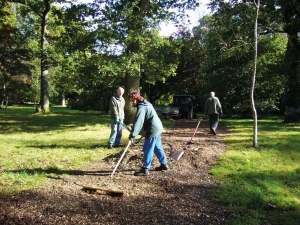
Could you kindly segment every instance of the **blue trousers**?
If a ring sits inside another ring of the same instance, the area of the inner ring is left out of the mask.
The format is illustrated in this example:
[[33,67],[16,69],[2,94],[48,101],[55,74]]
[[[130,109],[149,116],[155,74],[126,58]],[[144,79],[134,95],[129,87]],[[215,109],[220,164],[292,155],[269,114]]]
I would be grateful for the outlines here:
[[115,123],[115,121],[113,118],[111,121],[111,132],[110,137],[108,143],[108,145],[113,145],[115,142],[115,144],[117,147],[120,143],[122,136],[122,125],[123,121],[121,119],[120,122],[122,123]]
[[143,148],[144,156],[144,162],[143,167],[149,169],[151,166],[153,158],[153,152],[161,164],[167,164],[167,161],[165,153],[163,149],[162,143],[161,140],[161,136],[160,134],[152,138],[146,138],[144,142]]
[[208,115],[209,117],[209,124],[210,130],[212,133],[212,129],[217,129],[219,120],[219,114],[210,114]]

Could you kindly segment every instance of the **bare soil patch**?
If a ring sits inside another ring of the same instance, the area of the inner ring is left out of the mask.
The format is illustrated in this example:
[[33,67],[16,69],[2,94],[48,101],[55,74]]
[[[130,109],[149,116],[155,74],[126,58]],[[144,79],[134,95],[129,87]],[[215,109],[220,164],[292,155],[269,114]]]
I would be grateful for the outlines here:
[[[217,159],[226,149],[223,139],[226,134],[226,128],[220,123],[217,137],[208,133],[208,121],[202,120],[192,143],[186,147],[184,155],[177,161],[170,159],[170,155],[176,150],[182,150],[186,142],[190,141],[192,135],[197,125],[198,120],[191,120],[182,119],[177,121],[176,126],[171,130],[162,134],[163,145],[168,159],[170,170],[161,172],[153,169],[160,164],[154,155],[149,177],[139,177],[133,176],[134,171],[139,170],[142,165],[142,145],[131,146],[113,177],[109,177],[122,153],[122,147],[119,152],[89,166],[86,170],[70,171],[60,171],[71,175],[66,179],[62,179],[59,175],[55,177],[49,177],[50,181],[47,186],[36,188],[0,198],[0,224],[140,224],[190,224],[224,224],[230,215],[224,208],[221,202],[217,201],[212,194],[216,187],[217,182],[208,172]],[[122,197],[114,197],[104,192],[85,192],[80,185],[91,186],[125,192]],[[124,136],[123,150],[127,141]]]

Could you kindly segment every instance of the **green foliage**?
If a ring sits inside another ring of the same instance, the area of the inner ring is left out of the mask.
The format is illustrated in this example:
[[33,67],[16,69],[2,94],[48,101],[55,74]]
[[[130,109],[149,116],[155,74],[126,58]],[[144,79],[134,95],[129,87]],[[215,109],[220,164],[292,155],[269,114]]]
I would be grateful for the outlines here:
[[[209,30],[203,38],[208,55],[207,66],[207,84],[205,87],[205,93],[214,90],[217,94],[223,104],[224,112],[229,115],[233,113],[239,113],[242,115],[251,115],[250,100],[250,89],[252,81],[253,65],[253,41],[254,8],[252,3],[247,4],[243,3],[232,4],[223,2],[217,12],[212,15],[210,19],[206,19],[205,27],[209,27]],[[286,36],[282,34],[263,34],[264,24],[260,24],[260,35],[258,41],[258,54],[256,84],[254,94],[257,109],[259,113],[272,113],[279,110],[280,95],[283,91],[287,80],[284,76],[284,58],[287,40]]]
[[[298,16],[295,16],[298,12],[299,5],[297,1],[291,0],[281,0],[277,1],[271,0],[264,0],[260,6],[259,25],[259,36],[263,35],[279,33],[287,35],[288,42],[284,41],[286,44],[285,55],[280,57],[284,58],[284,65],[277,67],[277,71],[283,71],[283,73],[286,77],[285,82],[282,86],[285,90],[280,90],[285,92],[286,99],[282,104],[282,108],[289,107],[293,107],[298,108],[300,105],[300,98],[298,92],[300,85],[299,55],[298,53],[300,48],[299,39],[299,28],[300,20]],[[212,5],[217,12],[234,11],[238,12],[242,7],[247,7],[252,5],[254,1],[242,1],[242,2],[233,0],[226,3],[220,0],[213,0]],[[236,19],[236,15],[240,18],[240,14],[236,14],[234,14]],[[284,109],[281,109],[281,114],[283,114]],[[251,16],[253,14],[247,12],[247,14]],[[247,17],[247,16],[243,20],[244,23]],[[245,29],[248,26],[245,24]],[[223,18],[224,17],[225,13],[223,13]]]
[[[197,39],[193,37],[189,31],[185,28],[182,28],[170,38],[161,38],[161,40],[152,38],[147,44],[148,50],[145,54],[145,62],[140,66],[143,70],[141,80],[142,91],[146,93],[149,97],[150,101],[155,101],[157,100],[162,101],[166,104],[168,102],[168,98],[174,94],[183,93],[198,95],[200,89],[204,84],[204,73],[202,73],[204,66],[205,53],[203,48],[199,44]],[[160,42],[164,45],[159,46]]]
[[214,176],[220,180],[220,185],[215,193],[217,197],[223,201],[234,215],[228,224],[263,224],[267,221],[271,224],[297,224],[300,220],[299,214],[300,210],[299,205],[300,198],[299,179],[300,147],[298,139],[299,124],[291,124],[287,125],[282,123],[282,118],[273,117],[258,120],[259,140],[260,144],[259,149],[251,148],[252,138],[252,120],[222,119],[229,129],[229,133],[225,139],[227,151],[220,158],[217,163],[210,171]]
[[[124,5],[121,1],[110,1],[102,5],[98,2],[94,4],[76,4],[63,8],[58,5],[51,5],[47,29],[47,39],[49,43],[47,48],[49,67],[49,88],[48,92],[52,103],[58,104],[63,96],[67,96],[76,92],[80,97],[85,102],[97,102],[96,95],[109,96],[117,86],[123,86],[125,75],[139,75],[141,68],[145,77],[143,77],[141,89],[152,101],[167,94],[171,81],[165,85],[167,77],[173,77],[178,73],[176,69],[179,62],[182,45],[188,44],[178,39],[168,39],[159,37],[157,30],[150,30],[156,28],[161,20],[172,19],[179,21],[183,14],[177,15],[167,10],[175,6],[182,9],[193,6],[192,2],[179,3],[175,0],[161,3],[152,2],[146,6],[140,1],[131,1]],[[45,6],[42,1],[27,1],[26,4],[20,5],[17,10],[21,17],[19,24],[21,29],[28,37],[28,43],[33,44],[40,36],[40,30],[37,25],[41,23],[40,15]],[[31,82],[32,92],[27,95],[28,100],[36,101],[36,96],[40,91],[40,80],[36,75],[41,68],[38,61],[40,51],[40,45],[33,47],[35,58],[33,62],[35,68],[30,71],[33,75]],[[187,91],[189,83],[194,83],[197,76],[191,74],[197,74],[197,68],[189,69],[194,62],[190,62],[188,70],[176,83],[180,84],[184,76],[189,76],[184,83]],[[139,51],[123,51],[131,45],[138,46]],[[194,54],[188,54],[180,58],[190,57]],[[187,70],[185,68],[181,68],[178,72]],[[194,41],[194,50],[198,47]],[[87,101],[87,95],[91,95]],[[195,50],[194,55],[198,53]]]
[[201,90],[205,84],[204,72],[206,59],[205,50],[199,43],[198,39],[193,36],[186,28],[182,27],[173,36],[177,43],[178,47],[180,50],[179,63],[176,72],[176,76],[170,77],[167,81],[171,93],[176,94],[192,94],[198,97],[199,93],[199,89]]
[[[202,18],[198,27],[194,28],[192,34],[182,26],[172,37],[166,38],[160,37],[157,29],[160,22],[171,19],[179,25],[183,17],[183,9],[194,7],[194,1],[179,2],[175,0],[159,2],[152,1],[147,5],[143,5],[143,1],[98,1],[92,4],[67,4],[63,6],[59,4],[51,4],[51,10],[49,15],[47,39],[49,44],[47,48],[49,65],[49,94],[52,104],[60,104],[64,95],[70,103],[74,94],[80,101],[83,110],[95,108],[101,102],[101,108],[106,109],[105,103],[118,86],[125,86],[127,76],[139,79],[140,91],[152,102],[160,100],[167,104],[169,96],[177,92],[194,94],[203,104],[210,91],[215,91],[222,102],[225,114],[239,113],[245,117],[251,114],[249,103],[249,92],[251,81],[253,53],[253,31],[254,7],[252,3],[233,2],[213,1],[221,3],[213,15]],[[257,81],[255,91],[255,99],[259,113],[270,113],[277,112],[279,108],[283,111],[285,103],[280,102],[280,97],[287,92],[284,88],[288,79],[284,75],[287,61],[284,61],[287,39],[285,35],[270,33],[269,26],[274,30],[283,30],[282,21],[278,9],[271,7],[273,1],[267,0],[267,7],[262,7],[259,22],[260,31]],[[14,29],[18,27],[18,32],[23,39],[17,39],[24,50],[31,51],[31,58],[21,61],[33,66],[22,70],[23,77],[17,85],[10,85],[19,95],[31,101],[36,102],[41,92],[40,66],[40,35],[41,13],[44,8],[43,0],[36,1],[30,0],[23,4],[18,5],[15,12],[18,16],[4,17]],[[10,70],[16,74],[20,74],[19,63]],[[169,8],[179,8],[180,14],[175,15]],[[269,23],[277,17],[280,22],[276,25]]]
[[143,45],[141,47],[142,56],[141,59],[141,90],[144,95],[146,95],[149,101],[153,102],[158,99],[167,92],[168,86],[166,83],[169,77],[176,76],[176,69],[179,62],[179,57],[180,53],[179,42],[162,37],[159,36],[158,31],[154,30],[155,31],[148,32]]
[[2,2],[0,5],[0,88],[0,103],[2,107],[4,97],[10,101],[12,100],[9,96],[16,96],[25,92],[29,89],[30,70],[32,67],[29,62],[32,56],[32,50],[26,47],[25,36],[21,31],[17,29],[18,25],[17,20],[17,13],[13,11],[13,5]]

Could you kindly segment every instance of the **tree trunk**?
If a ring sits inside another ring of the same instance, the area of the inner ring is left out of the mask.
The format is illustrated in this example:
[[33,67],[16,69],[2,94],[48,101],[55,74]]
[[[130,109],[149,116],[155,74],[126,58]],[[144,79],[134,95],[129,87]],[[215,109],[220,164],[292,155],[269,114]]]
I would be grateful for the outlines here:
[[300,65],[299,67],[300,54],[299,56],[300,48],[299,39],[297,35],[297,28],[291,27],[288,33],[288,43],[286,55],[286,63],[287,67],[286,74],[288,77],[288,88],[286,98],[286,103],[285,122],[296,122],[300,120],[299,113],[300,115],[300,97],[299,93],[300,87]]
[[[125,114],[125,124],[128,124],[133,123],[136,112],[136,108],[131,106],[127,96],[132,92],[135,91],[140,92],[140,76],[139,74],[135,74],[133,75],[128,72],[130,71],[128,71],[125,77],[125,84],[124,88],[126,93],[125,93],[124,97],[126,102],[124,110]],[[139,46],[136,44],[133,43],[128,46],[128,48],[129,52],[133,52],[135,53],[139,52]]]
[[63,91],[62,98],[62,106],[66,106],[65,103],[66,99],[65,101],[65,95]]
[[51,110],[50,111],[49,93],[48,72],[48,60],[47,45],[48,45],[46,36],[47,34],[47,22],[49,15],[51,5],[49,0],[44,0],[45,8],[44,12],[43,10],[41,29],[41,89],[40,104],[36,110],[37,110],[37,112],[49,113]]
[[258,137],[257,118],[257,113],[255,105],[254,95],[255,83],[256,78],[257,62],[257,51],[258,53],[257,45],[258,39],[257,35],[258,25],[258,16],[259,12],[260,0],[257,0],[257,2],[253,1],[256,5],[256,12],[254,34],[254,57],[253,70],[252,83],[250,93],[250,99],[253,117],[253,147],[257,148],[258,146]]
[[[132,107],[127,97],[132,91],[136,91],[140,92],[140,71],[137,71],[136,74],[131,75],[129,70],[125,76],[125,85],[124,87],[126,92],[124,97],[126,102],[124,110],[125,112],[125,120],[124,122],[128,124],[133,123],[136,112],[136,108]],[[140,7],[135,7],[133,13],[132,18],[136,17],[136,16],[142,20],[144,19],[145,13],[147,8],[149,4],[149,0],[140,0],[138,6]],[[142,30],[143,28],[138,26],[140,25],[139,24],[132,22],[131,18],[128,18],[128,33],[132,33],[129,31],[133,31],[138,35],[139,30]],[[127,53],[130,54],[135,53],[139,53],[140,49],[139,44],[133,42],[128,44]],[[139,62],[135,62],[133,63],[137,63]]]
[[5,85],[3,85],[3,91],[0,91],[0,109],[3,109],[5,98],[6,93],[5,89]]

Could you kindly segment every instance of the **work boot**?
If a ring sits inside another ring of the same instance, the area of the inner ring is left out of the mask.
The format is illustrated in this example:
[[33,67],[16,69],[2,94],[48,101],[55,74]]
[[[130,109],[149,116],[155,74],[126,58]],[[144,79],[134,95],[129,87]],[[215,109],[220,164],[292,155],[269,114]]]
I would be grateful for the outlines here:
[[139,171],[134,173],[134,176],[149,176],[149,169],[142,167],[143,168]]
[[108,144],[108,148],[111,149],[112,149],[112,144]]
[[167,164],[161,164],[160,166],[155,168],[155,172],[156,171],[168,170],[169,169]]
[[214,127],[212,130],[213,135],[217,135],[216,130]]

